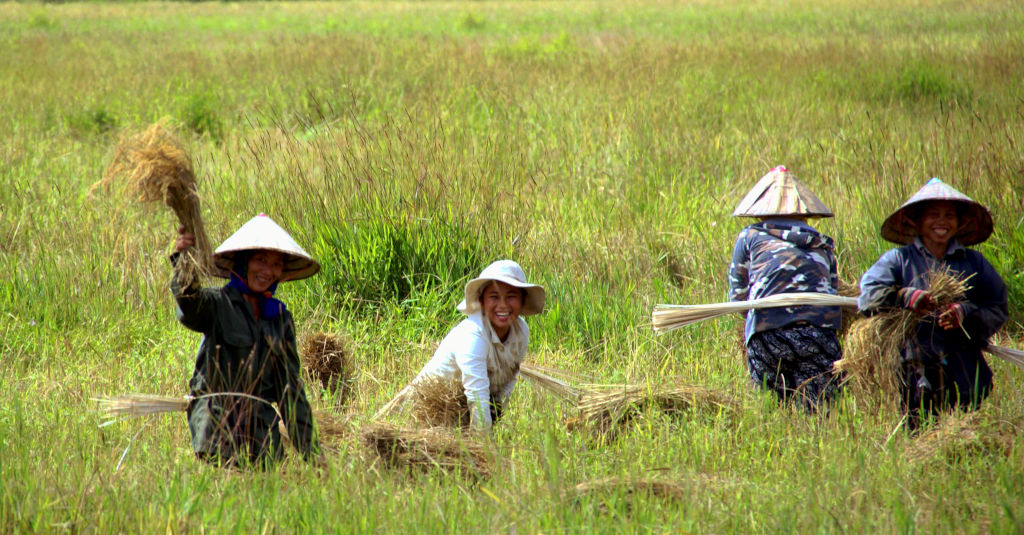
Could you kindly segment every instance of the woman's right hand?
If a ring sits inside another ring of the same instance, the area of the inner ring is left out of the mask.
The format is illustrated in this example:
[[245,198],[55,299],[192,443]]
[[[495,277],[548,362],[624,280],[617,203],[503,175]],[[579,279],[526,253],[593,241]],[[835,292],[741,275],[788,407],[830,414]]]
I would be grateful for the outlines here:
[[195,245],[195,235],[190,232],[186,232],[185,225],[178,226],[178,236],[175,242],[175,252],[181,252],[186,249]]

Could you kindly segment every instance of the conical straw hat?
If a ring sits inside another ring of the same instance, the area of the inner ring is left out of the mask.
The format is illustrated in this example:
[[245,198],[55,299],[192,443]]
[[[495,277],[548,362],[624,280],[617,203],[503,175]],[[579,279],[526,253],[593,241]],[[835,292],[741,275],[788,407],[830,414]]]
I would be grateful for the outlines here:
[[234,266],[235,254],[242,251],[263,250],[276,251],[285,254],[285,264],[281,280],[298,280],[314,275],[319,271],[320,265],[294,241],[292,237],[266,214],[261,213],[247,222],[219,246],[215,251],[213,256],[216,267],[215,275],[228,278]]
[[468,316],[481,310],[480,295],[481,291],[492,281],[499,281],[525,290],[525,296],[520,314],[526,316],[542,313],[545,302],[545,292],[542,286],[527,283],[524,271],[519,264],[511,260],[499,260],[487,266],[478,277],[468,282],[464,292],[464,300],[456,307],[459,311]]
[[833,213],[814,193],[783,166],[777,166],[759,180],[741,201],[733,213],[734,217],[810,216],[823,217],[833,217]]
[[985,242],[993,231],[993,221],[989,212],[984,206],[937,178],[932,178],[906,202],[886,218],[881,227],[881,236],[888,241],[899,244],[909,244],[919,235],[912,217],[913,206],[932,201],[949,201],[958,205],[958,211],[960,228],[954,236],[962,245],[970,245]]

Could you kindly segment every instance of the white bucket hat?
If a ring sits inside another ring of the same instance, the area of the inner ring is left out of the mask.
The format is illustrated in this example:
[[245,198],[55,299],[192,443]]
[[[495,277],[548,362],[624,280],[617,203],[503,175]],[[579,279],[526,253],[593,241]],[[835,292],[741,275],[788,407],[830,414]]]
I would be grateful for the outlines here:
[[481,310],[480,295],[483,289],[492,281],[499,281],[524,290],[525,297],[520,314],[525,316],[538,314],[543,311],[545,300],[545,292],[542,286],[527,283],[524,271],[519,264],[511,260],[499,260],[487,266],[478,277],[469,281],[465,286],[464,300],[456,307],[460,312],[468,316]]
[[215,275],[228,279],[234,266],[236,253],[244,251],[267,250],[283,253],[285,260],[281,281],[298,280],[314,275],[319,271],[320,265],[294,241],[292,237],[266,214],[260,213],[246,223],[220,245],[214,252]]
[[816,217],[833,217],[833,213],[806,185],[801,182],[785,167],[780,165],[770,171],[760,179],[741,201],[733,213],[733,217],[762,217],[785,216]]

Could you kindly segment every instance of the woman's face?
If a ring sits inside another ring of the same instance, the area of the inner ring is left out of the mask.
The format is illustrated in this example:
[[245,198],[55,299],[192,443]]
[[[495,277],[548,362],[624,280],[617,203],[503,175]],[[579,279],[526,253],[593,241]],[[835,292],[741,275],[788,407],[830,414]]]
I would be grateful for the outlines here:
[[917,222],[919,235],[926,246],[944,248],[948,245],[949,240],[954,236],[959,228],[959,220],[954,203],[949,201],[934,201],[925,206]]
[[507,335],[514,321],[518,318],[522,308],[523,300],[523,290],[503,282],[493,281],[485,287],[481,295],[481,304],[483,311],[499,338],[503,340]]
[[260,250],[255,252],[249,259],[247,273],[246,282],[248,286],[252,291],[261,293],[267,291],[276,282],[280,279],[284,266],[284,256],[281,252]]

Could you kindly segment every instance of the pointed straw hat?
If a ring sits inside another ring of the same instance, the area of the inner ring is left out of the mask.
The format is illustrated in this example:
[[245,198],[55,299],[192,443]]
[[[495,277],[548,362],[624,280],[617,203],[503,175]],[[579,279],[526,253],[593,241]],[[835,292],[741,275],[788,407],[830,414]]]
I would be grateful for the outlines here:
[[785,167],[780,165],[770,171],[760,179],[741,201],[733,213],[733,217],[813,216],[818,217],[833,217],[833,213],[806,185],[801,182]]
[[299,280],[316,274],[321,266],[294,241],[292,237],[266,214],[260,213],[246,223],[220,245],[215,251],[213,256],[216,268],[214,274],[227,279],[234,267],[236,254],[243,251],[266,250],[280,252],[286,258],[281,280]]
[[970,245],[985,242],[993,231],[993,220],[987,208],[937,178],[932,178],[906,202],[886,218],[881,227],[881,236],[891,242],[904,245],[911,243],[918,234],[914,218],[915,207],[919,207],[924,203],[935,201],[948,201],[956,204],[961,227],[954,236],[962,245]]
[[457,307],[459,311],[468,316],[481,310],[480,295],[483,289],[492,281],[499,281],[524,290],[525,297],[520,314],[525,316],[538,314],[542,312],[545,304],[545,292],[542,286],[527,283],[524,271],[519,264],[511,260],[499,260],[487,266],[478,277],[468,282],[465,288],[464,299]]

